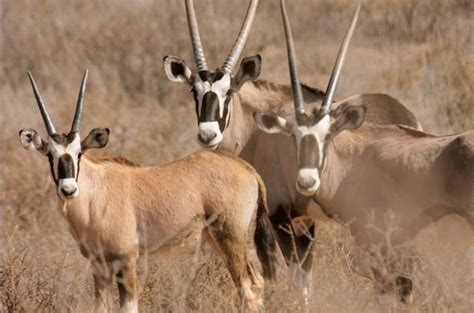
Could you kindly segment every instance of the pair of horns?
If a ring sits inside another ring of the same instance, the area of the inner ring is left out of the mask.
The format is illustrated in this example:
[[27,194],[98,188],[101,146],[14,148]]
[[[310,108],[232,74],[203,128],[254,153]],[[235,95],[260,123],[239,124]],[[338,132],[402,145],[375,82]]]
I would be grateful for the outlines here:
[[[28,74],[34,93],[39,108],[47,131],[50,136],[57,133],[49,115],[45,104],[39,92],[31,72],[28,72]],[[81,120],[82,119],[84,99],[85,92],[88,73],[88,70],[86,69],[83,76],[78,98],[76,106],[76,109],[70,132],[73,133],[79,133]]]
[[[285,0],[281,0],[281,10],[286,38],[289,69],[293,93],[295,110],[296,115],[300,115],[305,113],[304,100],[301,85],[298,76],[294,46],[292,34],[287,12],[286,7]],[[352,18],[351,24],[346,32],[344,39],[339,49],[338,55],[329,81],[320,111],[320,115],[325,115],[330,112],[334,95],[345,58],[348,47],[356,25],[360,9],[360,4],[359,4]]]
[[[231,74],[239,58],[251,29],[258,5],[258,0],[251,0],[243,23],[239,33],[234,43],[230,52],[221,69],[224,73]],[[204,53],[200,36],[194,8],[194,0],[187,0],[185,1],[188,24],[191,38],[194,56],[198,72],[199,71],[207,71],[208,67]]]

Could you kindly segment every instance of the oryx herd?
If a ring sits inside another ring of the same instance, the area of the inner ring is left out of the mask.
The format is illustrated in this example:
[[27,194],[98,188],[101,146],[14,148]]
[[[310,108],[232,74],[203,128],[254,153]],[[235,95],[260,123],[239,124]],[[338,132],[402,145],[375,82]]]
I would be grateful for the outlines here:
[[[177,161],[158,167],[142,167],[122,157],[97,157],[85,152],[89,149],[106,147],[110,132],[108,128],[95,128],[82,141],[80,134],[88,72],[83,76],[71,129],[67,134],[57,132],[32,75],[28,74],[47,133],[45,140],[33,129],[20,130],[20,142],[27,150],[36,150],[48,158],[59,201],[59,207],[82,254],[91,261],[95,288],[95,311],[107,310],[106,289],[113,281],[117,281],[121,308],[126,312],[138,312],[138,290],[137,267],[140,256],[164,259],[199,249],[203,242],[209,242],[223,259],[242,299],[242,308],[249,311],[262,310],[264,281],[276,279],[276,269],[285,265],[278,261],[280,250],[291,272],[294,287],[299,289],[306,308],[311,300],[310,275],[313,255],[311,251],[315,227],[314,206],[330,218],[348,225],[358,245],[363,248],[384,243],[376,229],[384,229],[388,211],[398,218],[399,227],[390,244],[397,245],[409,241],[427,224],[450,214],[456,214],[465,219],[474,231],[474,131],[445,136],[435,136],[424,132],[416,117],[400,102],[386,94],[358,94],[341,101],[333,100],[343,64],[360,11],[358,5],[340,48],[326,91],[306,86],[299,82],[296,55],[285,0],[281,0],[282,23],[285,33],[291,85],[281,85],[258,79],[262,68],[262,58],[258,55],[243,58],[234,76],[234,70],[248,37],[257,12],[258,0],[251,0],[240,31],[223,65],[215,71],[210,71],[200,36],[193,0],[184,0],[196,67],[195,73],[177,56],[166,56],[163,61],[165,73],[169,80],[188,84],[192,88],[198,124],[197,139],[203,149]],[[393,282],[401,301],[409,302],[413,287],[410,278],[400,272]],[[254,266],[248,256],[247,236],[251,230],[260,266]]]

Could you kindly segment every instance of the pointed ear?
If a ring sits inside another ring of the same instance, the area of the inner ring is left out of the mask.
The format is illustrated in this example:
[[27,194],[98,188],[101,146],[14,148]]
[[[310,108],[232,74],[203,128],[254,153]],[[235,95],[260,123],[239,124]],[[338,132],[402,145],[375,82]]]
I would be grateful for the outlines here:
[[254,118],[256,122],[258,127],[263,131],[270,134],[278,133],[282,133],[287,135],[291,135],[292,131],[292,124],[287,120],[279,116],[272,111],[268,111],[263,113],[255,112],[254,114]]
[[174,82],[181,82],[192,83],[191,77],[192,73],[190,69],[186,66],[184,61],[178,57],[169,55],[163,59],[164,67],[165,72],[168,79]]
[[110,132],[108,128],[94,128],[89,134],[86,138],[81,141],[81,149],[83,152],[89,149],[94,148],[102,148],[106,146],[108,142]]
[[242,60],[239,70],[235,77],[233,77],[232,82],[232,86],[235,91],[239,90],[245,82],[255,80],[259,77],[261,70],[261,66],[262,60],[260,55],[256,55],[251,57],[247,57]]
[[346,129],[355,129],[359,128],[362,124],[364,120],[366,112],[366,107],[363,105],[342,105],[332,112],[331,111],[331,116],[335,118],[330,127],[330,132],[331,136],[334,136]]
[[37,130],[31,129],[22,129],[19,133],[20,138],[20,142],[23,147],[24,148],[28,150],[35,150],[39,152],[44,155],[48,154],[47,153],[47,144],[36,131]]

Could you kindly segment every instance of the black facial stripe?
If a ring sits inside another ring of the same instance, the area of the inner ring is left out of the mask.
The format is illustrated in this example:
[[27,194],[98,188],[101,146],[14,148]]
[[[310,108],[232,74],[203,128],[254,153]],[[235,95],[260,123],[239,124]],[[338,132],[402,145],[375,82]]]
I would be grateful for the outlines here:
[[199,118],[199,122],[206,122],[217,121],[219,118],[219,100],[217,94],[211,91],[208,91],[204,96],[202,100],[201,110]]
[[319,154],[318,147],[316,139],[313,135],[304,135],[301,140],[300,144],[299,161],[299,168],[317,168],[319,164]]
[[229,103],[231,99],[231,97],[226,97],[224,104],[223,117],[223,118],[218,120],[221,133],[223,133],[225,129],[228,125],[228,123],[230,120],[229,108]]
[[80,170],[80,164],[81,158],[83,153],[81,153],[83,152],[79,153],[78,158],[77,169],[76,178],[76,182],[78,179],[79,174]]
[[211,75],[212,74],[208,71],[201,71],[199,72],[198,73],[198,74],[201,80],[204,81],[208,81]]
[[53,175],[53,179],[56,185],[58,185],[58,180],[55,174],[54,169],[54,161],[53,157],[51,153],[48,153],[47,155],[50,166],[52,177]]
[[58,163],[58,179],[71,178],[75,178],[74,171],[74,165],[72,157],[68,154],[64,154],[59,158]]
[[75,138],[76,133],[72,132],[71,133],[65,134],[55,134],[51,135],[51,138],[58,144],[65,146],[69,145]]
[[197,91],[193,88],[192,90],[193,96],[195,102],[195,106],[196,116],[198,117],[198,121],[199,123],[199,118],[200,114],[199,109],[199,104]]
[[[219,116],[219,110],[220,112],[219,104],[219,100],[215,92],[209,91],[205,94],[202,100],[202,105],[199,104],[199,100],[198,93],[194,87],[192,90],[196,106],[195,106],[198,119],[198,123],[205,122],[218,122],[221,132],[225,132],[224,131],[230,119],[230,116],[228,116],[229,110],[229,103],[232,98],[232,89],[228,90],[225,97],[224,104],[223,116],[221,119]],[[215,82],[221,80],[225,75],[223,71],[212,72],[206,71],[202,71],[198,73],[199,77],[202,81],[208,81],[211,85]],[[201,105],[201,111],[198,110]]]
[[219,71],[217,72],[216,72],[213,78],[213,82],[215,82],[221,80],[224,76],[224,72],[220,71]]

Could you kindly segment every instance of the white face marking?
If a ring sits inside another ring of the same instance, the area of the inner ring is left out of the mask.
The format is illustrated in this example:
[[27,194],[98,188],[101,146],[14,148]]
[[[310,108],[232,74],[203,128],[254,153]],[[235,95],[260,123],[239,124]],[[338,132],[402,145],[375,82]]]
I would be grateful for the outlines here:
[[320,181],[318,169],[314,168],[303,168],[298,170],[297,180],[296,185],[297,190],[302,194],[308,196],[314,194],[320,185]]
[[[317,144],[317,151],[311,153],[319,153],[319,162],[318,166],[321,170],[325,159],[323,155],[323,149],[326,137],[329,132],[330,124],[330,119],[329,115],[326,115],[317,123],[309,128],[305,126],[298,126],[295,122],[294,131],[296,139],[298,155],[298,161],[300,158],[300,145],[303,137],[309,135],[315,137]],[[302,194],[308,196],[314,194],[320,185],[320,177],[318,168],[300,168],[298,171],[296,186],[297,190]]]
[[325,136],[329,133],[330,123],[330,119],[329,115],[325,115],[319,122],[309,128],[305,126],[298,126],[295,122],[293,131],[295,135],[296,139],[298,154],[298,158],[299,160],[300,145],[302,137],[306,135],[311,135],[317,140],[318,151],[314,153],[319,153],[319,157],[320,167],[322,166],[323,159],[323,148],[325,141]]
[[220,80],[215,82],[211,87],[211,91],[215,92],[217,94],[219,101],[219,117],[221,118],[223,117],[224,109],[224,105],[227,93],[230,88],[231,81],[230,76],[231,75],[225,74]]
[[224,113],[224,105],[227,93],[231,86],[231,78],[229,74],[225,74],[221,79],[215,82],[211,85],[208,81],[202,81],[199,75],[196,76],[194,83],[194,87],[197,93],[198,101],[198,114],[202,113],[201,112],[202,106],[202,101],[205,94],[210,91],[214,92],[217,95],[219,103],[219,117],[222,118]]
[[[49,151],[53,157],[53,174],[56,180],[58,180],[58,193],[64,200],[68,197],[75,197],[79,194],[79,190],[76,178],[69,178],[59,179],[58,166],[59,158],[65,154],[69,154],[73,160],[74,172],[77,176],[78,168],[79,155],[81,151],[81,145],[80,136],[76,133],[73,141],[65,147],[57,143],[49,136],[49,140],[48,147]],[[72,192],[72,195],[66,196],[63,192],[63,190],[68,193]]]
[[210,83],[206,81],[202,81],[198,74],[196,77],[194,83],[194,87],[197,93],[198,101],[198,114],[201,114],[202,106],[202,101],[205,94],[209,91],[210,91],[211,87]]
[[[223,138],[223,135],[220,130],[218,122],[201,122],[203,123],[199,123],[198,130],[198,139],[200,135],[201,136],[204,137],[213,134],[217,135],[205,146],[208,147],[213,146],[214,149],[219,143],[220,143]],[[199,139],[197,143],[203,144]]]
[[[58,180],[58,193],[62,199],[66,200],[67,199],[73,197],[77,197],[79,194],[79,190],[78,185],[75,179],[76,178],[67,178],[63,179]],[[67,194],[64,193],[66,192]]]

